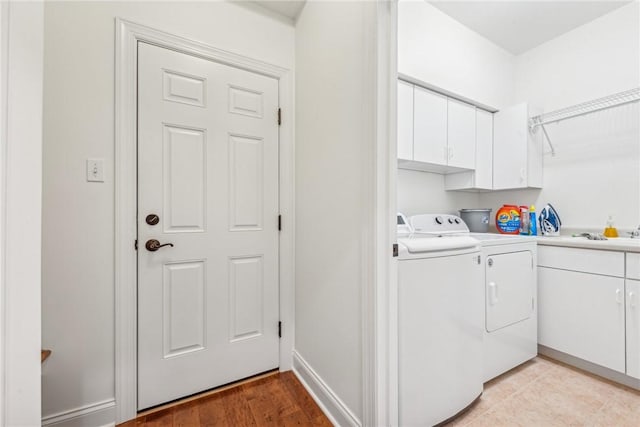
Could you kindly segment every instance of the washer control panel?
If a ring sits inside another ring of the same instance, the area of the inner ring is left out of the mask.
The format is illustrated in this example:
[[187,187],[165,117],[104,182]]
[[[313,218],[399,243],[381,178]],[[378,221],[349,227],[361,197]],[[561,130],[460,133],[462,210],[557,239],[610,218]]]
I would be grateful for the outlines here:
[[463,233],[468,233],[469,229],[461,218],[455,215],[445,214],[419,214],[411,217],[409,221],[415,232],[420,233],[448,234]]

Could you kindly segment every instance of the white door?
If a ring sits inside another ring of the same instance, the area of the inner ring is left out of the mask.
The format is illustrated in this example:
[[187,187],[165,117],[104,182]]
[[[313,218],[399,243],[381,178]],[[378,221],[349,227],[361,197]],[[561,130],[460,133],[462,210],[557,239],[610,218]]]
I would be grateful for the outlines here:
[[640,380],[640,281],[627,279],[626,282],[626,301],[627,305],[626,312],[626,374]]
[[421,162],[443,165],[447,165],[447,97],[427,90],[421,87],[415,86],[414,91],[414,137],[413,160]]
[[493,189],[493,114],[476,108],[476,150],[475,173],[475,187],[485,189]]
[[448,153],[448,165],[461,168],[471,169],[475,169],[476,165],[476,107],[450,98],[447,99],[448,111],[447,127]]
[[620,278],[542,267],[538,267],[538,294],[539,344],[623,373],[625,372],[625,330],[624,279]]
[[[278,338],[278,80],[140,42],[138,61],[138,395],[138,408],[143,409],[275,368],[279,361]],[[154,251],[146,247],[154,239],[165,245]]]
[[529,274],[533,269],[533,254],[529,251],[517,252],[491,255],[486,258],[486,331],[491,332],[527,319],[533,314],[533,303],[535,284],[533,274]]
[[397,123],[397,158],[405,160],[413,160],[413,143],[414,133],[413,126],[414,119],[413,115],[414,105],[414,87],[412,84],[399,80],[398,85]]

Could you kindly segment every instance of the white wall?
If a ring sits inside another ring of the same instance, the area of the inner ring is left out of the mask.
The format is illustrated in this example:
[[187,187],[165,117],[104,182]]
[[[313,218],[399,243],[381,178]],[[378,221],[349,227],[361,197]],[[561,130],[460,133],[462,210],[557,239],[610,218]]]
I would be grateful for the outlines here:
[[[504,203],[535,203],[539,209],[549,201],[558,209],[565,227],[576,229],[592,229],[602,231],[609,213],[614,215],[616,227],[623,229],[636,228],[640,220],[640,106],[636,103],[549,125],[547,129],[557,152],[556,157],[551,157],[547,145],[544,163],[544,188],[540,191],[510,191],[481,195],[482,203],[495,209]],[[527,101],[548,111],[569,106],[640,86],[640,3],[633,2],[527,52],[517,58],[516,101]]]
[[0,62],[2,134],[0,145],[0,293],[0,364],[0,426],[34,426],[40,424],[41,398],[40,385],[41,313],[40,309],[41,275],[41,244],[42,131],[43,3],[4,2],[0,7],[0,39],[2,58]]
[[448,213],[458,215],[458,210],[464,208],[481,208],[479,193],[452,191],[444,191],[444,175],[419,171],[399,169],[397,181],[397,201],[398,211],[408,216],[423,213]]
[[423,0],[400,0],[398,7],[398,68],[399,72],[480,103],[499,109],[513,103],[515,60],[513,55],[456,21]]
[[[69,411],[100,402],[110,402],[114,397],[114,69],[115,16],[212,45],[216,47],[292,69],[294,65],[294,28],[285,22],[228,2],[180,2],[47,2],[45,6],[45,39],[43,247],[43,346],[53,349],[53,355],[43,368],[43,416],[68,415]],[[86,158],[105,158],[105,183],[86,183]]]
[[374,88],[366,86],[367,76],[374,74],[375,58],[370,55],[367,45],[375,40],[375,34],[368,33],[367,8],[376,8],[373,2],[334,2],[312,1],[307,3],[296,24],[296,327],[295,350],[354,418],[341,418],[337,420],[342,426],[363,420],[362,304],[363,292],[369,272],[364,269],[370,249],[366,242],[372,238],[369,222],[375,205],[367,206],[366,199],[375,189],[375,178],[367,174],[375,162],[374,124],[367,121],[367,110],[375,111],[371,94]]

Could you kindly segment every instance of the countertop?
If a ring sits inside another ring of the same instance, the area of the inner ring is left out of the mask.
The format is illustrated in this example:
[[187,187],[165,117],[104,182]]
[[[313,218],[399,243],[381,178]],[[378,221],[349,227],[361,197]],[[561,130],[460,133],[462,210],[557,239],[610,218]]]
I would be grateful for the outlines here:
[[557,236],[558,237],[538,236],[536,241],[540,245],[559,246],[580,248],[632,252],[636,252],[640,253],[640,238],[629,238],[627,237],[611,238],[599,241],[595,240],[589,240],[585,237]]

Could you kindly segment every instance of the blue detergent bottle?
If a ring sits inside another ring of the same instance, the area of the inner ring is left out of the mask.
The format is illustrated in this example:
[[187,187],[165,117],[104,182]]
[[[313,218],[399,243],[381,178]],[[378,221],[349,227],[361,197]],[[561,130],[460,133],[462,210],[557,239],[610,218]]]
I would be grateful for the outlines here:
[[535,209],[535,205],[531,205],[529,211],[530,219],[530,223],[529,234],[535,236],[537,235],[537,222]]

